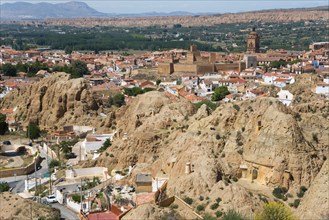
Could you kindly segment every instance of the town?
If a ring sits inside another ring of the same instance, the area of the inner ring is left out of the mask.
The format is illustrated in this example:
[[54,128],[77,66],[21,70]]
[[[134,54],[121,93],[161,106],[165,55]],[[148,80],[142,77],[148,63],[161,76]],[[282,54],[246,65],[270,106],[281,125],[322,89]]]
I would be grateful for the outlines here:
[[[308,51],[298,51],[278,49],[260,52],[261,38],[256,29],[251,29],[246,36],[246,51],[241,53],[211,52],[199,51],[197,45],[190,45],[189,51],[178,48],[166,51],[141,52],[91,51],[52,50],[48,48],[38,48],[20,51],[3,44],[0,49],[1,99],[16,91],[21,91],[45,80],[65,72],[70,74],[72,78],[84,78],[93,94],[101,100],[103,105],[112,108],[119,108],[132,102],[138,95],[154,91],[159,91],[172,99],[183,98],[198,108],[208,108],[213,110],[224,103],[233,103],[233,107],[239,112],[239,106],[234,104],[246,100],[255,100],[265,97],[273,97],[289,108],[294,105],[296,94],[290,89],[304,74],[314,86],[307,88],[308,92],[316,94],[323,100],[329,101],[329,42],[317,42],[310,44]],[[179,193],[165,199],[164,195],[176,158],[171,159],[155,172],[144,172],[141,164],[132,164],[119,170],[95,166],[93,162],[103,156],[115,158],[107,151],[116,139],[129,139],[130,134],[117,130],[115,123],[104,133],[91,125],[83,124],[66,124],[61,127],[39,126],[33,122],[22,124],[16,114],[19,106],[12,108],[4,108],[0,110],[2,123],[8,126],[1,134],[6,134],[0,149],[1,166],[6,169],[0,169],[1,184],[24,198],[30,198],[44,204],[50,204],[72,219],[132,219],[131,214],[136,208],[148,203],[154,203],[162,207],[171,207],[178,210],[187,219],[204,219],[199,213],[204,207],[193,208],[191,198],[187,197],[180,197]],[[242,178],[257,180],[264,185],[268,184],[265,180],[250,174],[247,165],[241,164]],[[195,166],[192,161],[185,164],[184,173],[187,175],[194,172]],[[215,210],[220,202],[220,198],[213,205],[211,209]],[[23,138],[12,138],[14,134],[23,134]],[[100,117],[107,117],[106,113],[99,113]],[[216,216],[221,217],[221,212],[217,211]],[[289,176],[286,185],[289,189]]]

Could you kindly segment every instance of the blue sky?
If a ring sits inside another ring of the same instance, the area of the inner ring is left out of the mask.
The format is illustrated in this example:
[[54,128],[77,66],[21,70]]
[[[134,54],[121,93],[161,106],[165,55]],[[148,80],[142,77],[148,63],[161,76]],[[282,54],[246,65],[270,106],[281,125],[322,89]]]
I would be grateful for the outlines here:
[[[156,0],[145,0],[141,1],[137,0],[79,0],[85,2],[90,6],[101,12],[112,13],[134,13],[149,12],[153,11],[160,12],[185,11],[197,13],[198,12],[212,12],[216,13],[237,12],[266,9],[294,8],[303,7],[321,6],[328,5],[328,0],[256,0]],[[25,2],[37,3],[38,2],[47,2],[51,3],[68,2],[65,0],[47,0],[43,1],[35,0],[26,0]],[[16,2],[15,0],[0,0],[2,4]]]

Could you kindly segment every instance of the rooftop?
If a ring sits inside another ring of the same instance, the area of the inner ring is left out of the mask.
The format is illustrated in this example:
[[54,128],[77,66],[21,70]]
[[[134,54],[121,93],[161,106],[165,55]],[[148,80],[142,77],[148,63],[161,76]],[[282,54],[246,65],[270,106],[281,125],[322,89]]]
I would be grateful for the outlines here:
[[136,183],[145,183],[152,182],[152,178],[151,174],[137,174],[136,179]]

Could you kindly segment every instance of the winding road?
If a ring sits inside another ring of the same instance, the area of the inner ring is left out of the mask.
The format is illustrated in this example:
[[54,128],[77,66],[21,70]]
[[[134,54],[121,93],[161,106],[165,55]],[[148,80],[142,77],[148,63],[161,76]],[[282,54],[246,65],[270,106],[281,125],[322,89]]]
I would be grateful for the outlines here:
[[[15,193],[20,193],[24,192],[25,188],[25,181],[28,177],[30,179],[35,177],[35,175],[38,177],[45,175],[48,171],[48,162],[52,161],[51,160],[51,156],[50,158],[41,148],[39,148],[41,157],[44,158],[41,163],[38,170],[36,172],[29,175],[14,176],[12,177],[0,178],[0,182],[8,182],[9,186],[13,188],[12,192]],[[53,203],[55,204],[51,204],[51,206],[60,210],[61,212],[61,219],[64,220],[79,220],[77,214],[66,207],[58,203]]]

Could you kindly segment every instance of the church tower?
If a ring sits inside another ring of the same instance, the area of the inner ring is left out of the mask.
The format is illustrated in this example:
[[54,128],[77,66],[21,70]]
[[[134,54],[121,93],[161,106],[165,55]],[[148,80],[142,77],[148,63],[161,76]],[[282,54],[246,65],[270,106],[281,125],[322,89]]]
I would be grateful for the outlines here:
[[259,43],[260,39],[258,34],[255,30],[255,28],[253,28],[252,32],[249,33],[247,41],[247,52],[252,53],[259,53],[259,46],[260,48]]

